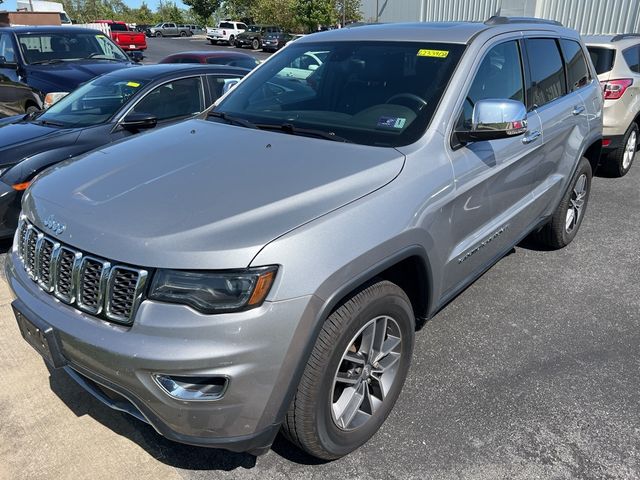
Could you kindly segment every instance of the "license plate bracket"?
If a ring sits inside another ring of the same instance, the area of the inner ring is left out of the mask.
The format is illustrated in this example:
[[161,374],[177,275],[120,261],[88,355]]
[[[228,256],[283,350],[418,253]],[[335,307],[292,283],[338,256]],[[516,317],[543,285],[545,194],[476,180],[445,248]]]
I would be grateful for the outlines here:
[[66,363],[61,351],[56,334],[52,327],[44,322],[33,317],[29,318],[14,304],[11,304],[21,333],[23,337],[45,360],[52,368],[62,368]]

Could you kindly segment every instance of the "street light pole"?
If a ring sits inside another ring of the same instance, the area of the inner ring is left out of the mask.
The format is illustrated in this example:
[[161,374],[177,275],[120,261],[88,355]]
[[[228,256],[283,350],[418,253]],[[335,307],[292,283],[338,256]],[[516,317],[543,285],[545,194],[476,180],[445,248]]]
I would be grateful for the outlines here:
[[343,27],[346,26],[346,16],[347,0],[343,0],[343,4],[342,21],[342,25]]
[[379,19],[379,0],[376,0],[376,10],[375,23],[378,23]]

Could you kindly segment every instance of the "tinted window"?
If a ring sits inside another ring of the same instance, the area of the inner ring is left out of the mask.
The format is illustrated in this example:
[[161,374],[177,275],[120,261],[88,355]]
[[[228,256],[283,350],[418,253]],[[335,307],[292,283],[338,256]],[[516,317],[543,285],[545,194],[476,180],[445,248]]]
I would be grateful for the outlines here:
[[164,120],[188,116],[199,112],[204,109],[204,104],[200,77],[191,77],[170,82],[162,85],[154,89],[143,98],[134,108],[132,112],[149,114],[155,116],[159,121]]
[[[426,130],[464,49],[462,45],[438,43],[376,41],[318,42],[311,45],[293,43],[239,84],[216,109],[259,124],[270,124],[276,127],[285,124],[304,129],[318,130],[361,144],[385,146],[400,146],[415,142]],[[308,64],[309,58],[316,63],[312,68],[305,69],[292,67]]]
[[593,64],[598,75],[611,71],[613,67],[615,55],[615,50],[607,48],[601,47],[587,47]]
[[111,32],[112,31],[128,31],[128,29],[126,25],[117,23],[114,23],[110,25]]
[[542,106],[565,94],[566,92],[565,78],[563,64],[557,44],[554,39],[541,38],[539,39],[527,39],[526,42],[532,82],[529,98],[530,104],[529,106],[533,108]]
[[185,57],[183,58],[179,58],[172,62],[171,63],[193,64],[201,63],[199,59],[191,57]]
[[5,63],[16,63],[15,56],[14,45],[12,40],[10,34],[5,33],[0,35],[0,56],[4,58]]
[[463,109],[456,128],[463,130],[470,130],[473,108],[479,100],[488,99],[512,99],[524,103],[524,84],[519,49],[517,41],[511,41],[492,47],[485,56],[477,72],[463,105]]
[[247,27],[246,25],[242,23],[238,23],[237,26],[238,29],[245,29],[246,31]]
[[209,64],[219,65],[223,65],[253,69],[258,65],[258,61],[252,58],[232,58],[216,57],[211,58],[207,58],[206,62]]
[[572,92],[586,85],[589,81],[590,76],[582,49],[579,43],[571,40],[562,39],[561,42],[567,68],[569,90]]
[[231,23],[227,22],[221,22],[218,28],[229,29],[233,29],[234,27],[235,26]]
[[640,73],[640,46],[634,46],[623,51],[623,55],[625,60],[629,67],[633,72]]

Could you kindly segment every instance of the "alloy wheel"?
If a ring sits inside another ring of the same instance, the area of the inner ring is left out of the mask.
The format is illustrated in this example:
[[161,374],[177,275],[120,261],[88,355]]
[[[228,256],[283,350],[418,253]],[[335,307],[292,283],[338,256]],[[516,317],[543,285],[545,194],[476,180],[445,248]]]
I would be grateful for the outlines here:
[[381,406],[392,387],[397,376],[402,347],[402,335],[397,322],[391,316],[380,316],[371,320],[358,331],[343,354],[334,378],[331,399],[332,418],[337,427],[343,430],[354,430],[364,425]]
[[628,170],[635,156],[637,146],[637,134],[635,129],[630,133],[623,155],[622,166],[624,170]]
[[587,175],[583,173],[577,180],[573,188],[566,216],[565,226],[567,233],[572,232],[580,222],[583,212],[587,191]]

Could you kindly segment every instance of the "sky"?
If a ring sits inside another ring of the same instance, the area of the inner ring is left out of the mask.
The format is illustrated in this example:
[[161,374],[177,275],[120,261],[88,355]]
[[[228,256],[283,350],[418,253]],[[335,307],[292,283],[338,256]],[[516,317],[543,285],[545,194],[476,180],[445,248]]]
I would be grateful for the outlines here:
[[[5,0],[0,6],[0,10],[4,10],[13,11],[16,9],[16,0]],[[139,7],[143,0],[124,0],[124,3],[130,7],[135,8]],[[146,2],[152,10],[156,10],[159,4],[159,0],[146,0]],[[186,8],[183,3],[179,0],[175,0],[175,2],[179,8]]]

